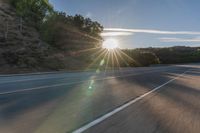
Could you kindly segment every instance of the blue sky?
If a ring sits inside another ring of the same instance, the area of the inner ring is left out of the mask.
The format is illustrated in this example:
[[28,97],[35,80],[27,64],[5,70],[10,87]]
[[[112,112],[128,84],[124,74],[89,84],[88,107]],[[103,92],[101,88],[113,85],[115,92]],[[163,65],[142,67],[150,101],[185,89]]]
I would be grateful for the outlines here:
[[[100,22],[104,26],[105,30],[104,38],[115,38],[119,40],[121,48],[127,48],[150,47],[166,47],[183,45],[188,46],[200,46],[200,0],[50,0],[56,10],[63,11],[70,15],[81,14],[86,17],[89,17],[94,20]],[[113,34],[117,32],[117,35]]]

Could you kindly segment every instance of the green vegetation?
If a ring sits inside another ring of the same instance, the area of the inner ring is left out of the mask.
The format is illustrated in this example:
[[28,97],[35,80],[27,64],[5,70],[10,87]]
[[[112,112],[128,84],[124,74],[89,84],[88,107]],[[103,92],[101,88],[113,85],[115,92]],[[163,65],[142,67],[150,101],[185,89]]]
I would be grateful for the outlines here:
[[46,17],[44,22],[42,23],[40,31],[43,39],[44,40],[48,43],[55,48],[65,50],[78,50],[86,48],[92,48],[100,46],[102,39],[100,35],[100,34],[103,30],[103,28],[98,22],[94,22],[90,19],[89,18],[85,18],[81,15],[69,16],[62,12],[53,12],[53,13],[47,16]]
[[199,63],[200,61],[200,47],[192,47],[178,46],[174,46],[176,47],[162,48],[146,48],[132,49],[116,50],[116,52],[114,53],[110,53],[107,57],[103,58],[105,59],[105,62],[111,62],[107,64],[109,65],[107,66],[113,66],[128,67],[132,67],[149,66],[155,64],[173,64],[192,63]]
[[[39,27],[46,15],[52,12],[53,11],[53,7],[50,5],[48,0],[11,0],[11,4],[15,7],[17,13],[21,18],[21,23],[22,23],[22,19],[27,21],[28,23],[37,28]],[[21,25],[21,30],[22,28],[22,24]]]
[[200,62],[200,48],[198,47],[189,47],[179,46],[175,46],[177,47],[163,48],[152,48],[138,49],[142,51],[155,53],[155,55],[159,58],[160,62],[160,63],[165,64],[170,64],[185,63]]
[[103,57],[103,59],[104,63],[100,65],[102,70],[105,67],[135,67],[148,66],[154,64],[158,64],[160,63],[159,59],[154,53],[141,50],[135,49],[123,49],[125,50],[116,49],[116,50],[108,52],[107,54],[103,54],[102,56],[98,62],[101,62]]
[[129,66],[148,66],[154,64],[158,64],[160,63],[159,59],[156,55],[156,54],[150,51],[145,51],[137,49],[133,50],[123,50],[123,52],[131,58],[133,59],[131,61],[129,58],[128,62]]
[[[54,11],[48,0],[11,0],[11,3],[16,9],[17,14],[29,23],[36,27],[40,31],[42,39],[48,43],[56,48],[63,48],[65,44],[61,44],[59,41],[61,40],[76,41],[75,39],[83,39],[78,41],[82,42],[91,43],[98,43],[102,41],[100,34],[103,30],[103,28],[98,22],[94,22],[89,18],[84,18],[83,16],[79,15],[71,16],[67,16],[65,13],[61,12]],[[69,45],[73,46],[73,43]]]
[[81,15],[69,16],[62,12],[54,11],[48,0],[10,0],[10,3],[14,8],[5,9],[12,13],[13,20],[6,19],[0,22],[1,24],[7,23],[7,29],[5,33],[6,37],[2,38],[4,46],[0,55],[10,67],[16,67],[20,69],[27,68],[31,70],[47,70],[51,69],[55,70],[64,69],[81,69],[87,66],[91,63],[92,59],[92,55],[96,49],[100,47],[103,39],[101,38],[100,34],[103,30],[103,27],[97,22],[93,21],[89,18],[85,18]]
[[[128,60],[128,67],[129,66],[148,66],[154,64],[176,64],[187,63],[191,63],[200,62],[200,48],[198,47],[192,47],[178,46],[174,46],[176,47],[162,48],[145,48],[124,50],[122,51],[134,60]],[[123,66],[127,66],[127,65],[123,64]]]

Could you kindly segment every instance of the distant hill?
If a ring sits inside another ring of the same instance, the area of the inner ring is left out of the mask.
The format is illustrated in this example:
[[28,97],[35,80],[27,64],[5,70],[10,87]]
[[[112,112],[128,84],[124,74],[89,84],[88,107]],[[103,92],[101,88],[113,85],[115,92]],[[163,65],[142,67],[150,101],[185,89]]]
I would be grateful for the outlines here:
[[194,47],[178,46],[173,46],[175,47],[163,48],[150,48],[138,49],[138,50],[150,52],[154,53],[159,59],[161,64],[169,64],[186,63],[191,63],[200,62],[200,47]]

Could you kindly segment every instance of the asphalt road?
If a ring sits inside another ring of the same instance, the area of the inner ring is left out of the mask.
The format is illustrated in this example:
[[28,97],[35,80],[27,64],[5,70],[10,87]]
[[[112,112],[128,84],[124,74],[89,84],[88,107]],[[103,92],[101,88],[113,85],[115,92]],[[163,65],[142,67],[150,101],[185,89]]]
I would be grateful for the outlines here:
[[63,73],[27,75],[0,76],[0,133],[66,133],[70,132],[79,133],[83,132],[90,133],[200,133],[200,64],[191,64],[189,65],[177,65],[158,67],[134,68],[124,68],[119,70],[103,72],[91,72]]

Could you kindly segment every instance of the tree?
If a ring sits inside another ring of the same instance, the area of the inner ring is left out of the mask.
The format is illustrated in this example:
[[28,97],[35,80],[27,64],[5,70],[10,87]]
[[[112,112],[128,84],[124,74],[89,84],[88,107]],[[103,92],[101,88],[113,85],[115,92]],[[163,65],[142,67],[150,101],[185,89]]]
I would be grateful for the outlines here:
[[38,28],[39,24],[42,22],[46,15],[47,14],[53,11],[53,7],[50,5],[48,0],[11,0],[11,3],[16,9],[17,14],[20,16],[20,30],[22,30],[23,23],[22,21],[23,19],[27,21],[33,25]]
[[97,45],[101,43],[102,39],[100,35],[100,34],[103,30],[103,26],[102,26],[97,22],[93,22],[91,19],[87,18],[82,17],[84,16],[78,15],[72,16],[68,15],[67,17],[66,13],[60,12],[55,12],[53,13],[48,15],[43,23],[41,27],[41,30],[42,38],[47,42],[56,48],[63,49],[65,46],[65,49],[72,50],[78,49],[78,50],[88,46],[92,44],[92,47],[96,46],[94,45],[93,44]]
[[75,15],[73,18],[74,26],[75,26],[81,30],[84,28],[85,18],[83,16],[79,15]]
[[160,63],[159,59],[156,55],[156,54],[152,52],[139,49],[125,49],[127,50],[122,50],[125,54],[131,58],[132,60],[129,59],[128,62],[129,66],[148,66],[154,64],[158,64]]

